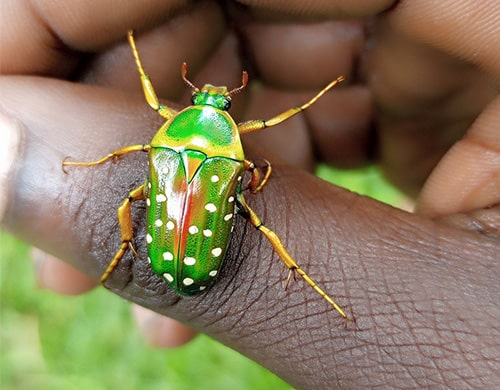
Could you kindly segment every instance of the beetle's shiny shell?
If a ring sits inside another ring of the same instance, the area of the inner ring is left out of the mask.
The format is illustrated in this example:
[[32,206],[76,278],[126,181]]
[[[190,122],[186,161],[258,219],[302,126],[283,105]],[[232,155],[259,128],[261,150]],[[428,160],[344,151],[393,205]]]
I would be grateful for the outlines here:
[[[230,240],[234,217],[236,194],[240,190],[242,177],[244,170],[243,154],[238,134],[234,129],[236,125],[225,112],[209,106],[191,106],[181,112],[161,128],[152,142],[152,148],[149,154],[149,177],[147,187],[147,231],[148,259],[154,272],[163,277],[176,292],[186,295],[193,295],[203,290],[212,282],[219,272]],[[231,156],[221,156],[214,148],[221,145],[236,143],[236,147],[227,149]]]

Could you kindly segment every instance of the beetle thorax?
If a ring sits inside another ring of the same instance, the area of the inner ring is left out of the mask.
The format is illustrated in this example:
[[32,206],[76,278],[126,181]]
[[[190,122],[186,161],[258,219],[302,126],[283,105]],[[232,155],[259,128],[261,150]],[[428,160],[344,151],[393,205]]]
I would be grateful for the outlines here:
[[192,101],[193,105],[208,105],[212,106],[221,110],[227,111],[229,109],[231,100],[228,90],[225,86],[214,86],[209,84],[205,84],[202,89],[193,93]]

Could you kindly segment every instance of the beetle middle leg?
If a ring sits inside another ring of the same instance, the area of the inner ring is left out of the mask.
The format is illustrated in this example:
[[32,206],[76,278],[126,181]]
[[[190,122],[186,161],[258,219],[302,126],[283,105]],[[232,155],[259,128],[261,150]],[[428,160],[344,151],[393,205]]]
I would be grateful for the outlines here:
[[307,273],[303,270],[293,258],[274,231],[265,226],[254,210],[251,209],[248,205],[243,195],[239,193],[238,198],[238,206],[240,209],[240,214],[245,218],[258,230],[263,233],[283,262],[289,270],[289,275],[287,279],[287,286],[292,275],[296,272],[322,297],[339,313],[344,320],[345,324],[351,320],[345,313],[343,309],[328,295],[318,286],[314,280],[309,277]]
[[245,170],[251,174],[251,178],[246,187],[250,190],[250,192],[254,194],[260,191],[264,187],[268,180],[272,172],[272,168],[271,164],[268,160],[264,160],[266,164],[266,168],[265,173],[263,178],[261,178],[261,174],[253,161],[245,160]]
[[92,166],[100,164],[112,159],[116,159],[124,155],[135,152],[148,152],[152,147],[148,144],[139,144],[135,145],[130,145],[116,150],[97,160],[88,162],[81,162],[67,161],[65,158],[62,163],[63,171],[66,172],[64,169],[65,166]]
[[117,211],[119,224],[121,231],[121,244],[119,249],[102,275],[100,281],[102,285],[117,266],[129,248],[135,256],[138,256],[136,251],[132,244],[133,238],[133,234],[131,210],[131,204],[136,201],[146,199],[145,189],[146,184],[144,183],[130,192],[127,198],[121,204]]

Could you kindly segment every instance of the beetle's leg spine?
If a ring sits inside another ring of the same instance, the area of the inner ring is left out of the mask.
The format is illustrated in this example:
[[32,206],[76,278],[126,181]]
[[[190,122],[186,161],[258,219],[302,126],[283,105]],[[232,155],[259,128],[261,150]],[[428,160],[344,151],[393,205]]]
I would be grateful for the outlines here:
[[294,107],[287,110],[267,120],[262,119],[256,120],[252,120],[244,122],[238,124],[238,129],[241,135],[247,133],[260,130],[277,125],[308,108],[313,104],[324,94],[336,85],[344,80],[345,77],[341,76],[331,82],[310,100],[301,106]]
[[131,211],[131,205],[134,201],[143,200],[146,198],[145,190],[146,184],[144,183],[130,192],[127,198],[121,204],[117,211],[119,224],[121,231],[121,244],[119,249],[102,275],[100,281],[103,285],[110,275],[118,265],[128,249],[130,249],[137,257],[137,253],[134,248],[132,243],[133,237],[133,233]]

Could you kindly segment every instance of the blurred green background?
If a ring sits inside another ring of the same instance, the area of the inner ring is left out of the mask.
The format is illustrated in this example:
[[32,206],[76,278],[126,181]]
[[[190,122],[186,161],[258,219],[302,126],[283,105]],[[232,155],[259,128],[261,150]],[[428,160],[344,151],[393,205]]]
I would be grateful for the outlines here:
[[[19,389],[122,389],[167,389],[178,390],[198,388],[219,389],[290,389],[291,387],[268,371],[234,351],[202,335],[184,347],[173,350],[160,350],[146,346],[133,323],[128,303],[102,288],[98,288],[82,296],[68,297],[37,289],[28,245],[0,230],[0,386],[2,390]],[[316,173],[324,179],[390,204],[397,205],[405,201],[403,196],[385,182],[375,166],[356,170],[340,171],[321,165]]]

